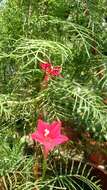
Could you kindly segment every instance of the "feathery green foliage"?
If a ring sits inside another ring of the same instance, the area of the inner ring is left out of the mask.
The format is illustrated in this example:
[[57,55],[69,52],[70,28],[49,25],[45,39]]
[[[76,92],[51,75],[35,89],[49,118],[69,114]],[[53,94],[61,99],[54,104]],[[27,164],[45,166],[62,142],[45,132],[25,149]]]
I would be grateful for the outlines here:
[[[11,172],[16,171],[18,166],[24,168],[24,164],[31,164],[32,160],[33,159],[27,160],[23,155],[23,151],[18,147],[18,143],[23,135],[29,134],[34,130],[35,124],[40,113],[44,112],[44,119],[51,121],[56,119],[72,121],[77,124],[77,129],[80,130],[79,128],[82,124],[85,131],[90,131],[97,140],[106,140],[107,136],[107,92],[107,67],[106,63],[107,59],[107,54],[106,49],[107,43],[106,39],[107,21],[107,4],[105,0],[88,0],[90,1],[82,0],[38,0],[8,0],[5,4],[5,6],[0,7],[0,137],[2,138],[0,145],[2,151],[0,161],[3,166],[0,170],[0,175],[4,176],[4,172],[7,172],[6,180],[12,185],[11,178]],[[40,68],[40,62],[44,61],[50,62],[55,66],[61,65],[62,69],[62,76],[49,79],[47,88],[43,85],[44,74]],[[13,185],[12,189],[32,189],[34,185],[31,179],[32,175],[25,180],[27,169],[25,174],[22,168],[23,172],[18,174],[23,176],[23,182],[19,185]],[[11,150],[5,141],[5,136],[10,137],[11,135],[17,137],[18,141],[13,149]],[[55,179],[62,186],[70,185],[69,178],[63,177],[64,183],[58,175]],[[52,179],[52,184],[49,180],[50,189],[53,189],[56,182]],[[66,188],[75,188],[75,183],[71,186]],[[17,179],[17,175],[15,172],[15,181]],[[95,188],[91,182],[91,184],[90,184],[94,190]],[[27,168],[31,170],[31,165]],[[10,174],[7,173],[9,168]],[[27,180],[27,186],[25,184]]]

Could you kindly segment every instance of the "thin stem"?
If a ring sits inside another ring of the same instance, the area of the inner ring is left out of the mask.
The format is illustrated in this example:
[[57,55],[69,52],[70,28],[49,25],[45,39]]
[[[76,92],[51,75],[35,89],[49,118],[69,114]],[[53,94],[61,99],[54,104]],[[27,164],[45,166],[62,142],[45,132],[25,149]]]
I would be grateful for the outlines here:
[[42,169],[43,167],[42,174],[42,180],[44,180],[46,174],[47,166],[47,159],[45,157],[43,160],[43,165]]

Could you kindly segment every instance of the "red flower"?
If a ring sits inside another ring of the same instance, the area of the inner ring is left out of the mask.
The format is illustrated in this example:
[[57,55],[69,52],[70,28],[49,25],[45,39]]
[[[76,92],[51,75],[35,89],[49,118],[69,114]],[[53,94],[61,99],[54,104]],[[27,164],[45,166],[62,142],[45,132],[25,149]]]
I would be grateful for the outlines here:
[[46,158],[48,154],[48,152],[53,150],[56,146],[65,142],[68,141],[68,137],[64,135],[61,134],[61,122],[59,121],[54,121],[50,124],[45,122],[40,119],[38,121],[37,129],[31,136],[33,140],[37,141],[43,145],[44,147],[44,154]]
[[45,63],[40,63],[40,68],[45,72],[45,76],[44,80],[47,81],[48,81],[50,77],[57,76],[61,76],[61,74],[60,74],[62,70],[61,66],[52,66],[52,64],[47,62],[43,62]]
[[42,63],[40,63],[40,66],[42,70],[46,72],[47,70],[47,69],[51,68],[52,65],[50,63],[46,62]]

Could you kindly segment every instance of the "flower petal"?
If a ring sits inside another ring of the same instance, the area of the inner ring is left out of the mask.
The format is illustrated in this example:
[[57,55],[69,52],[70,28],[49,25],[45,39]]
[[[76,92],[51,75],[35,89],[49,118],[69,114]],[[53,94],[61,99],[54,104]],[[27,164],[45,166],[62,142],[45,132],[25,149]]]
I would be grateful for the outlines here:
[[50,151],[51,151],[57,146],[60,144],[61,144],[69,140],[67,136],[61,135],[60,134],[57,138],[53,139],[49,138],[51,139],[48,139],[48,141],[44,141],[44,145],[43,143],[44,147],[44,152],[45,156],[47,156],[49,152]]
[[33,140],[37,141],[42,144],[44,144],[44,136],[42,135],[37,131],[33,133],[32,132],[31,136]]
[[53,67],[53,68],[51,72],[51,75],[54,76],[59,76],[62,70],[62,67],[60,66],[57,66]]
[[49,130],[49,124],[40,119],[39,118],[37,126],[37,130],[40,134],[44,135],[44,130],[47,129]]
[[47,156],[49,152],[53,150],[56,145],[53,143],[49,142],[45,142],[44,145],[44,152],[45,156]]
[[60,135],[54,139],[53,142],[54,146],[56,146],[65,142],[69,140],[70,139],[66,136],[64,135]]
[[51,138],[55,138],[60,135],[61,131],[61,121],[53,121],[51,125],[50,126],[50,134]]
[[44,71],[46,71],[49,67],[50,69],[52,65],[50,64],[52,63],[46,62],[42,63],[40,63],[40,68]]

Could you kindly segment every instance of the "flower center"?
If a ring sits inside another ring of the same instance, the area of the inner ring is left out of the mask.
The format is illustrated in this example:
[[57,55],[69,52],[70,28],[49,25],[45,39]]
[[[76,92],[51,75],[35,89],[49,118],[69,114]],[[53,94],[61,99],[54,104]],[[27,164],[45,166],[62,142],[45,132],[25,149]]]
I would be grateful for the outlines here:
[[48,129],[45,129],[44,132],[44,136],[47,137],[49,133],[50,133]]

